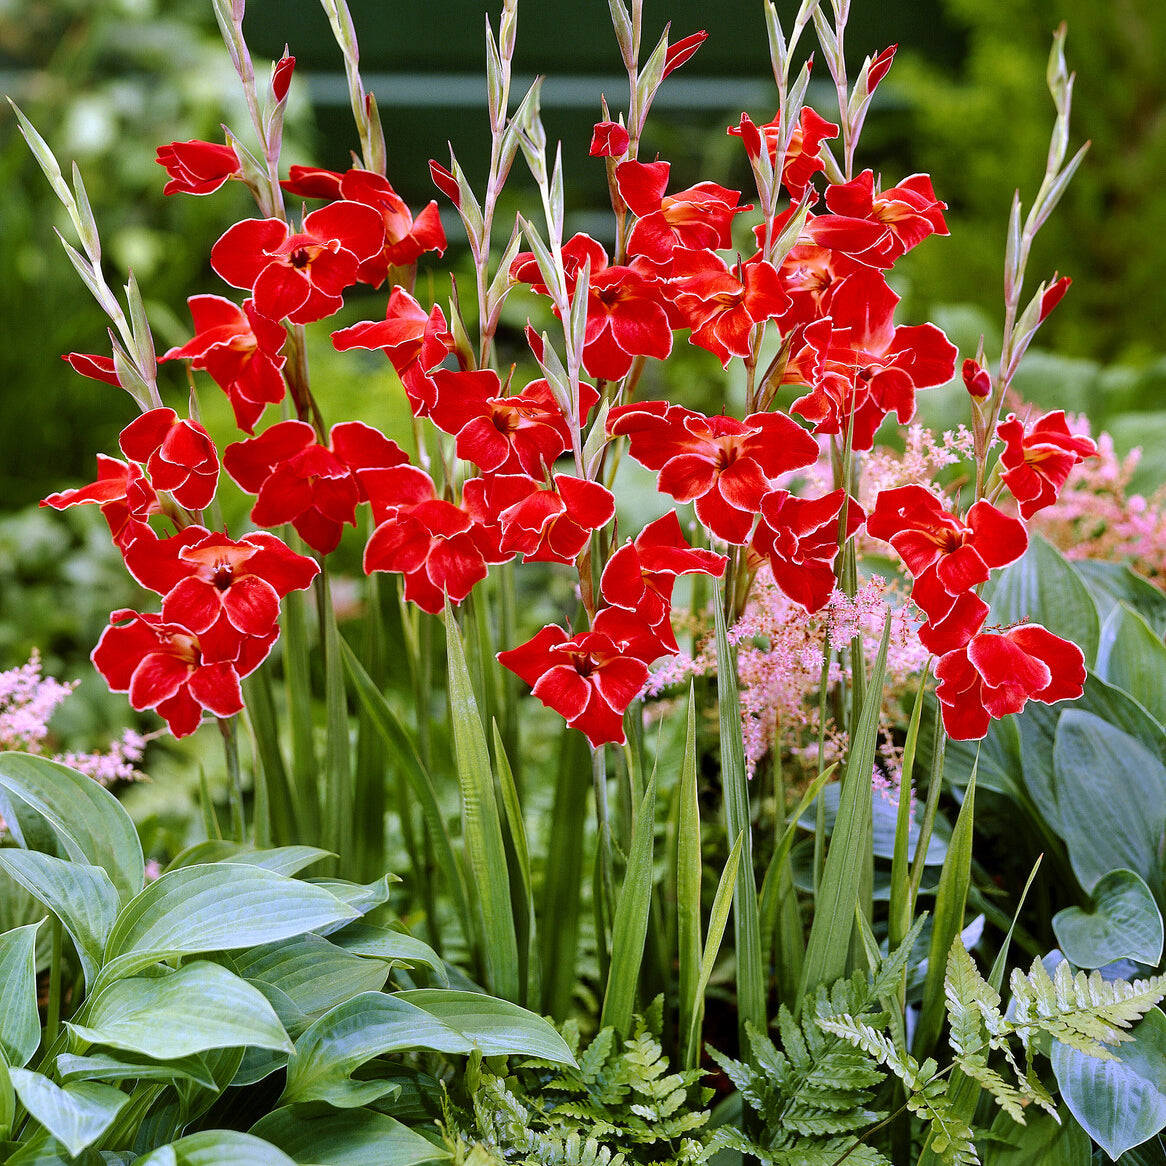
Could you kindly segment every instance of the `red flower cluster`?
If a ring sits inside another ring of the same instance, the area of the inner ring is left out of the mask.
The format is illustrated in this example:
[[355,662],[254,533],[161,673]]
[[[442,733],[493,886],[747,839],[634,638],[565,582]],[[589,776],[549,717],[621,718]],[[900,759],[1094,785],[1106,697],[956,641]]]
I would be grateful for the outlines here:
[[881,491],[867,520],[867,533],[891,543],[914,578],[911,597],[927,618],[918,633],[925,648],[941,657],[935,668],[945,729],[954,739],[976,739],[985,735],[990,718],[1018,712],[1030,698],[1048,703],[1081,695],[1085,674],[1081,650],[1036,624],[996,633],[982,630],[990,609],[976,592],[993,570],[1020,559],[1029,543],[1023,523],[982,500],[972,506],[963,520],[947,511],[937,497],[920,485]]

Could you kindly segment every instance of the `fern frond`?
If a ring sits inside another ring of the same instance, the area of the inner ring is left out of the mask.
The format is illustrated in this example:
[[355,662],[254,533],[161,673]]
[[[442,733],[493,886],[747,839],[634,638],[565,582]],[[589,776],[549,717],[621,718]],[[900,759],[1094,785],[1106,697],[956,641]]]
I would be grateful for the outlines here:
[[999,1010],[1000,997],[981,975],[959,937],[957,937],[948,955],[945,980],[945,995],[950,1024],[950,1043],[957,1054],[971,1053],[980,1049],[984,1042],[983,1029],[998,1031],[1004,1019]]
[[977,1053],[960,1053],[955,1062],[967,1076],[972,1078],[990,1093],[1003,1110],[1019,1124],[1025,1125],[1024,1102],[1032,1099],[1027,1091],[1012,1084],[989,1066],[984,1055]]
[[1166,975],[1137,981],[1104,980],[1096,970],[1088,976],[1082,971],[1073,976],[1067,960],[1059,964],[1051,978],[1039,959],[1035,959],[1027,977],[1016,969],[1009,980],[1015,1003],[1015,1019],[1010,1026],[1027,1046],[1036,1032],[1041,1031],[1089,1055],[1110,1060],[1115,1056],[1106,1046],[1119,1044],[1132,1038],[1126,1030],[1166,995]]

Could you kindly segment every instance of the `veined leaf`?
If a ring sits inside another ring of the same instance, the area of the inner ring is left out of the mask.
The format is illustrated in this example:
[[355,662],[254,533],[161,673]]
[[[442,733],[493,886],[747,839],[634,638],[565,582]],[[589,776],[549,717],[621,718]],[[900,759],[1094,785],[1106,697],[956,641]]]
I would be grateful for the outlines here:
[[392,1085],[376,1080],[352,1081],[352,1072],[373,1058],[390,1053],[422,1048],[451,1053],[469,1053],[473,1046],[463,1034],[425,1010],[392,995],[370,992],[353,998],[333,1008],[313,1024],[298,1039],[288,1065],[287,1083],[280,1100],[284,1102],[324,1101],[341,1108],[359,1107],[381,1096]]
[[524,1055],[573,1066],[575,1062],[568,1046],[550,1024],[530,1011],[508,1001],[476,993],[435,989],[419,989],[394,994],[396,998],[420,1007],[465,1036],[485,1055]]
[[208,1068],[204,1058],[197,1054],[164,1060],[126,1052],[116,1054],[98,1053],[83,1056],[63,1053],[56,1058],[56,1072],[63,1084],[75,1081],[171,1080],[178,1078],[187,1078],[208,1089],[216,1089],[216,1083]]
[[376,959],[403,963],[413,967],[422,966],[430,968],[443,983],[448,985],[448,975],[441,959],[429,945],[409,934],[358,922],[351,924],[329,936],[330,942],[340,948],[351,953]]
[[281,1150],[254,1135],[230,1130],[207,1130],[188,1135],[137,1160],[134,1166],[295,1166],[295,1161]]
[[1166,1127],[1166,1090],[1160,1068],[1166,1058],[1166,1015],[1152,1008],[1134,1030],[1132,1039],[1121,1046],[1120,1059],[1098,1059],[1059,1042],[1053,1042],[1051,1057],[1052,1065],[1064,1101],[1083,1128],[1115,1161],[1127,1150],[1144,1142]]
[[0,848],[0,867],[57,915],[74,940],[86,984],[92,987],[101,965],[105,943],[115,923],[119,906],[118,893],[102,868],[63,860],[40,852]]
[[69,1028],[85,1041],[164,1060],[215,1049],[251,1046],[291,1052],[292,1044],[271,1005],[259,990],[222,966],[205,961],[194,961],[169,974],[119,979],[90,998],[83,1012],[85,1023],[71,1022]]
[[1130,694],[1161,724],[1166,723],[1166,645],[1144,618],[1123,604],[1117,604],[1109,614],[1102,628],[1097,656],[1097,672],[1105,680]]
[[158,960],[178,955],[246,948],[291,937],[356,918],[359,913],[325,889],[254,866],[232,862],[183,868],[162,874],[123,909],[108,939],[103,980],[130,974]]
[[1161,962],[1163,948],[1163,922],[1161,913],[1143,879],[1130,870],[1114,870],[1102,877],[1092,889],[1090,908],[1072,907],[1061,910],[1053,918],[1053,928],[1060,948],[1074,965],[1085,968],[1098,968],[1120,959],[1132,959],[1154,968]]
[[0,1057],[10,1066],[23,1067],[35,1052],[40,1042],[40,1026],[37,1003],[35,951],[39,922],[17,928],[0,935]]
[[321,1114],[300,1106],[286,1106],[264,1116],[249,1131],[281,1149],[299,1163],[319,1163],[325,1166],[410,1166],[445,1161],[449,1154],[391,1117],[369,1109],[347,1109]]
[[318,1015],[351,997],[365,992],[381,990],[388,976],[390,966],[381,959],[363,957],[345,950],[318,935],[309,934],[253,948],[233,956],[232,963],[235,971],[246,980],[276,987],[306,1016]]
[[13,752],[0,753],[0,789],[6,790],[46,819],[57,833],[66,852],[73,861],[104,868],[124,904],[142,889],[144,878],[144,861],[138,836],[132,820],[114,796],[88,776],[42,757]]
[[331,852],[317,847],[293,845],[264,849],[257,849],[228,840],[204,840],[181,851],[168,865],[166,870],[171,871],[179,868],[225,861],[257,866],[291,877],[320,860],[331,856]]
[[31,1115],[75,1157],[101,1136],[111,1125],[120,1111],[131,1099],[129,1095],[112,1086],[90,1081],[60,1087],[41,1074],[27,1070],[14,1068],[9,1070],[13,1086],[21,1102]]

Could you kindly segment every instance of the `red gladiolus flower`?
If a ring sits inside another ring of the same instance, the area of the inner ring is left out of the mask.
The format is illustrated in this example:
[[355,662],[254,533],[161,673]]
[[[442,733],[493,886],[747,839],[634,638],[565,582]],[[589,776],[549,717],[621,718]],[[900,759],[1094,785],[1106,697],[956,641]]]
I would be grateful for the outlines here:
[[1027,427],[1013,413],[999,426],[998,433],[1006,445],[1000,456],[1001,477],[1019,504],[1021,514],[1026,519],[1055,502],[1072,468],[1086,458],[1098,455],[1096,443],[1087,437],[1070,432],[1063,409],[1045,414]]
[[121,383],[116,371],[115,361],[111,358],[95,354],[87,354],[70,352],[61,356],[79,375],[121,388]]
[[381,215],[384,229],[383,246],[380,252],[362,262],[358,272],[359,281],[379,288],[391,267],[405,267],[415,262],[421,254],[433,250],[443,255],[447,245],[436,202],[432,200],[415,219],[407,206],[384,176],[361,168],[352,168],[342,174],[310,167],[292,166],[289,172],[289,179],[280,184],[289,192],[306,197],[323,197],[352,201],[369,206]]
[[692,330],[690,342],[714,353],[726,369],[733,356],[747,356],[750,352],[750,336],[754,325],[783,314],[791,304],[783,290],[777,270],[770,264],[757,258],[738,264],[730,271],[719,257],[711,250],[693,250],[678,247],[673,253],[671,286],[676,307]]
[[984,632],[974,636],[967,645],[942,657],[936,665],[937,691],[946,733],[955,740],[981,740],[986,734],[991,719],[1020,712],[1030,698],[1049,704],[1082,696],[1086,672],[1081,648],[1034,624],[1018,626],[1000,633]]
[[555,474],[551,489],[537,489],[502,512],[499,518],[503,533],[501,551],[508,553],[522,553],[525,561],[556,562],[569,565],[575,561],[589,540],[591,533],[608,523],[615,514],[615,502],[611,492],[598,483],[565,474]]
[[[485,473],[522,474],[541,479],[560,454],[571,444],[570,430],[545,379],[530,382],[518,395],[502,396],[499,376],[491,370],[467,372],[439,370],[433,376],[439,394],[428,416],[442,430],[456,436],[457,456],[474,464]],[[586,396],[580,407],[583,417],[597,398],[593,387],[581,384]]]
[[[823,170],[824,164],[820,156],[822,141],[838,137],[839,126],[826,120],[809,106],[804,106],[791,136],[782,167],[782,182],[795,202],[802,202],[813,175]],[[760,135],[755,157],[759,156],[760,140],[765,140],[771,163],[776,166],[781,126],[780,114],[770,122],[755,127],[750,120],[748,127],[744,126],[744,114],[742,124],[728,127],[728,133],[733,136],[752,137],[748,130]]]
[[341,291],[357,282],[359,266],[383,250],[385,233],[380,213],[359,202],[339,201],[307,214],[301,232],[293,234],[287,224],[278,219],[248,219],[236,224],[223,234],[211,250],[211,266],[227,283],[252,291],[256,311],[272,320],[288,319],[300,325],[331,315],[342,306]]
[[264,659],[271,644],[267,643],[258,659],[247,659],[241,666],[227,661],[204,662],[199,637],[183,626],[166,622],[158,615],[140,614],[127,609],[114,612],[90,658],[113,692],[128,692],[131,706],[140,711],[155,709],[166,721],[175,737],[186,737],[199,726],[203,708],[220,717],[231,717],[244,709],[239,680]]
[[892,316],[899,297],[891,290],[880,272],[871,268],[861,268],[835,285],[829,298],[829,317],[808,324],[795,339],[782,383],[810,384],[811,392],[795,401],[789,410],[814,424],[814,433],[845,433],[853,415],[853,449],[870,450],[876,430],[888,413],[894,411],[903,425],[914,416],[916,390],[945,384],[954,373],[957,350],[934,324],[895,327]]
[[400,286],[394,286],[390,295],[384,321],[359,323],[332,333],[333,346],[340,352],[354,348],[381,349],[392,364],[405,389],[415,416],[427,416],[437,398],[437,388],[429,374],[454,350],[454,341],[440,306],[434,305],[428,316],[417,301]]
[[152,540],[140,539],[125,550],[126,567],[141,585],[163,596],[161,617],[168,623],[179,624],[200,636],[207,632],[223,617],[241,636],[267,638],[278,634],[279,601],[292,590],[306,590],[320,570],[316,561],[291,551],[278,537],[266,532],[256,532],[238,540],[192,525],[171,538]]
[[657,488],[681,502],[694,501],[698,519],[716,536],[736,545],[746,543],[763,496],[772,489],[771,478],[814,463],[820,450],[812,437],[786,415],[757,412],[741,420],[721,415],[710,417],[662,401],[612,408],[607,421],[608,436],[630,436],[630,455],[647,468],[658,471]]
[[954,596],[974,588],[989,580],[990,569],[1008,565],[1021,557],[1027,548],[1028,538],[1023,524],[982,500],[970,507],[965,522],[946,511],[938,498],[920,484],[880,491],[866,524],[868,535],[891,543],[916,579],[933,569],[937,580],[948,594]]
[[[635,356],[668,357],[672,347],[672,331],[658,282],[632,266],[607,266],[607,253],[600,244],[584,234],[578,234],[563,245],[562,252],[570,297],[575,296],[577,275],[586,263],[590,263],[586,327],[582,357],[587,373],[599,379],[618,380],[628,372]],[[518,254],[511,266],[511,279],[529,283],[533,290],[546,294],[547,289],[531,252]]]
[[330,553],[338,545],[343,525],[355,525],[355,506],[369,497],[360,478],[366,470],[401,465],[407,461],[407,455],[375,429],[360,422],[342,422],[332,427],[329,447],[317,444],[314,428],[305,422],[290,420],[272,426],[257,437],[227,446],[223,460],[228,473],[243,490],[258,495],[250,516],[257,525],[269,527],[290,522],[307,544],[322,554]]
[[923,173],[910,176],[897,186],[875,194],[873,174],[867,169],[849,183],[828,186],[826,193],[826,203],[830,210],[839,216],[872,220],[886,226],[887,232],[880,244],[861,254],[862,261],[883,268],[889,268],[902,255],[931,234],[949,235],[942,212],[947,205],[936,199],[930,178]]
[[867,72],[867,93],[873,93],[889,71],[898,47],[897,43],[868,58],[869,66]]
[[626,744],[622,715],[642,688],[648,676],[648,667],[643,661],[624,654],[608,635],[592,631],[569,637],[559,626],[547,625],[527,643],[498,654],[498,660],[532,687],[533,694],[546,706],[561,714],[570,726],[583,732],[595,749],[605,743]]
[[202,195],[217,191],[228,179],[242,177],[240,163],[232,147],[198,140],[175,142],[157,148],[155,161],[167,170],[171,180],[162,188],[165,195],[181,192]]
[[1065,276],[1054,280],[1052,284],[1046,289],[1042,295],[1038,322],[1043,322],[1052,311],[1059,303],[1064,296],[1072,282],[1070,277]]
[[860,506],[841,489],[816,499],[800,499],[782,489],[765,494],[760,503],[760,517],[751,546],[757,554],[768,559],[774,582],[788,597],[811,613],[818,611],[828,602],[836,581],[833,565],[839,549],[840,513],[845,502],[847,509],[844,538],[849,538],[862,523],[865,516]]
[[733,216],[753,208],[739,205],[740,192],[732,191],[711,182],[703,182],[673,195],[666,195],[670,164],[666,162],[643,163],[628,160],[616,166],[616,180],[619,194],[637,219],[627,243],[628,254],[645,257],[655,266],[667,268],[676,245],[701,250],[727,248],[732,245],[731,228]]
[[97,504],[108,524],[115,544],[123,550],[131,542],[144,535],[154,537],[147,523],[148,516],[161,512],[156,493],[138,465],[98,454],[98,480],[85,487],[55,493],[42,500],[40,505],[60,510],[83,504]]
[[590,156],[621,157],[626,153],[630,142],[630,137],[626,128],[618,123],[609,121],[601,121],[594,126],[592,139],[589,150]]
[[487,573],[486,562],[471,533],[472,519],[463,509],[436,497],[432,481],[424,472],[412,466],[404,466],[368,472],[367,481],[377,525],[365,549],[363,564],[366,575],[376,571],[398,572],[404,576],[404,598],[435,615],[443,609],[446,595],[454,605],[460,603]]
[[125,456],[146,467],[155,489],[168,491],[181,506],[191,510],[201,510],[211,503],[217,487],[219,463],[215,446],[207,431],[195,421],[179,418],[174,409],[157,408],[140,415],[120,433],[119,444]]
[[[650,629],[661,648],[655,656],[679,651],[670,622],[673,590],[678,575],[700,573],[719,578],[723,575],[727,561],[726,557],[704,549],[694,548],[685,540],[675,511],[670,511],[661,518],[645,526],[634,542],[629,540],[612,554],[603,571],[600,588],[604,600],[615,607],[637,615]],[[620,639],[610,631],[613,639]]]
[[194,368],[205,369],[226,394],[231,404],[238,427],[251,435],[267,404],[281,402],[287,389],[281,372],[287,359],[279,353],[287,337],[282,326],[258,314],[251,299],[239,307],[231,301],[217,295],[198,295],[188,299],[196,334],[186,345],[169,349],[160,360],[190,359]]

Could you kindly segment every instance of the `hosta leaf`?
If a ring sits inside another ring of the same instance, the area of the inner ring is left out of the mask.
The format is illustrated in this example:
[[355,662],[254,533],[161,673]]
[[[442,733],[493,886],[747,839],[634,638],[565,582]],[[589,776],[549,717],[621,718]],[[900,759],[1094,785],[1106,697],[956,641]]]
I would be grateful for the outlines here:
[[24,1067],[40,1044],[40,1026],[37,1003],[35,954],[36,938],[40,923],[34,923],[0,934],[0,1056],[9,1066]]
[[348,1109],[322,1114],[297,1106],[287,1106],[268,1114],[251,1127],[251,1132],[280,1148],[297,1162],[329,1166],[415,1166],[448,1160],[449,1154],[391,1117],[366,1109]]
[[67,854],[73,861],[103,867],[124,903],[140,891],[144,881],[144,860],[135,825],[115,797],[88,776],[44,758],[15,752],[0,753],[0,787],[24,802],[47,820],[58,835]]
[[574,1067],[575,1060],[563,1039],[548,1022],[529,1011],[510,1002],[476,993],[433,989],[420,989],[393,994],[396,998],[418,1006],[465,1036],[485,1055],[525,1055]]
[[218,964],[197,960],[168,975],[123,978],[96,994],[87,1004],[84,1024],[73,1022],[69,1028],[85,1041],[161,1059],[181,1057],[211,1049],[251,1046],[290,1051],[292,1045],[270,1004],[256,988]]
[[999,573],[984,591],[991,608],[989,622],[1005,624],[1034,622],[1041,624],[1056,635],[1076,643],[1083,651],[1086,664],[1091,667],[1097,656],[1100,633],[1100,624],[1096,605],[1089,591],[1072,566],[1053,546],[1039,536],[1034,535],[1024,556]]
[[206,1130],[186,1136],[139,1159],[134,1166],[295,1166],[294,1160],[275,1146],[251,1134],[228,1130]]
[[1072,963],[1082,968],[1099,968],[1120,959],[1132,959],[1154,968],[1161,960],[1163,948],[1163,919],[1152,895],[1141,877],[1129,870],[1115,870],[1106,874],[1092,889],[1090,909],[1071,907],[1058,912],[1053,919],[1053,927],[1060,948]]
[[92,985],[101,965],[105,942],[117,918],[119,903],[117,891],[103,870],[98,867],[71,862],[37,852],[6,848],[0,850],[0,867],[56,914],[73,938],[87,986]]
[[220,863],[179,869],[164,873],[123,909],[107,943],[105,976],[127,975],[160,959],[176,955],[246,948],[285,939],[356,918],[359,912],[322,887],[295,880],[260,867],[236,863]]
[[57,1085],[42,1075],[28,1070],[10,1069],[12,1083],[21,1102],[34,1118],[73,1155],[77,1155],[99,1138],[112,1124],[122,1107],[131,1101],[130,1095],[112,1086],[96,1082],[85,1082],[62,1086]]
[[1111,870],[1128,869],[1140,875],[1155,895],[1164,888],[1158,849],[1166,820],[1166,766],[1138,740],[1092,714],[1070,709],[1061,716],[1056,732],[1053,755],[1057,801],[1061,819],[1061,829],[1075,874],[1087,893]]
[[1166,723],[1166,647],[1159,636],[1142,617],[1124,605],[1118,605],[1111,611],[1102,628],[1097,660],[1097,672],[1103,679],[1129,693],[1161,724]]
[[352,1072],[375,1057],[394,1052],[423,1048],[452,1053],[469,1053],[473,1046],[465,1036],[427,1011],[392,996],[370,991],[336,1006],[308,1028],[297,1041],[288,1065],[287,1083],[281,1100],[287,1103],[322,1099],[342,1108],[366,1104],[385,1091],[385,1083],[378,1081],[351,1081]]
[[277,987],[304,1015],[320,1014],[352,996],[382,988],[390,968],[383,960],[365,958],[345,951],[318,935],[308,934],[287,940],[250,949],[233,957],[232,964],[237,973],[245,979]]
[[1133,1039],[1120,1047],[1120,1060],[1100,1060],[1058,1042],[1053,1043],[1051,1055],[1052,1064],[1064,1101],[1085,1131],[1115,1160],[1125,1151],[1144,1142],[1166,1127],[1166,1087],[1161,1068],[1166,1058],[1166,1016],[1153,1008],[1133,1031]]
[[316,847],[297,845],[266,849],[256,849],[226,840],[204,840],[180,852],[167,866],[168,871],[190,866],[226,861],[260,866],[278,873],[291,876],[321,860],[330,856],[330,852]]
[[105,1081],[140,1080],[166,1080],[178,1078],[188,1078],[206,1088],[215,1088],[215,1082],[203,1058],[196,1054],[190,1056],[164,1060],[123,1052],[116,1055],[102,1053],[84,1056],[63,1053],[58,1056],[56,1062],[57,1074],[62,1082],[94,1080]]
[[354,954],[394,962],[402,962],[413,967],[420,966],[429,967],[444,984],[448,984],[448,975],[440,956],[426,943],[405,933],[358,922],[347,926],[340,931],[331,934],[329,938],[334,945]]

